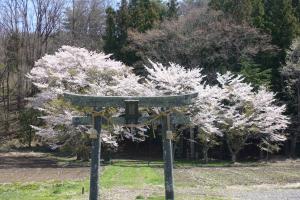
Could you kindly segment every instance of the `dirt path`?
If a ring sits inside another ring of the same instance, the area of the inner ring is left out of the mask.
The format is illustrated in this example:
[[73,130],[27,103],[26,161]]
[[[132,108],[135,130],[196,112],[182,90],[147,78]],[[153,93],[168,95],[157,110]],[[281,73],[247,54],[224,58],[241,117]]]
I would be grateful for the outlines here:
[[265,185],[245,187],[238,186],[229,188],[227,196],[229,196],[233,199],[242,200],[299,200],[300,198],[300,187],[299,189],[300,184],[298,183],[296,184],[287,184],[283,186],[273,185]]
[[64,166],[60,165],[58,160],[51,158],[45,154],[39,153],[30,153],[11,152],[9,153],[0,153],[0,183],[26,182],[34,182],[56,180],[80,180],[85,178],[89,176],[89,167]]

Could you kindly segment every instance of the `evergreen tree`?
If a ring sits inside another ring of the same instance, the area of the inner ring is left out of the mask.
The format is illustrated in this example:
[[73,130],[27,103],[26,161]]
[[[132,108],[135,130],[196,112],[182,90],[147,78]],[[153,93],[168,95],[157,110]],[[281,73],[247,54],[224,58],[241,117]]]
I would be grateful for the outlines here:
[[117,12],[117,34],[119,45],[121,45],[121,46],[126,42],[127,36],[127,32],[129,24],[129,20],[128,5],[127,0],[122,0],[121,3],[121,5],[118,11]]
[[139,32],[144,32],[151,29],[158,23],[162,21],[164,15],[166,10],[161,1],[141,0],[131,0],[128,5],[127,0],[122,0],[119,8],[116,12],[111,7],[106,10],[107,15],[106,24],[106,33],[104,37],[104,51],[107,53],[113,53],[114,58],[122,61],[127,64],[131,64],[136,59],[135,52],[131,52],[127,47],[128,28]]
[[226,1],[226,0],[211,0],[209,4],[210,7],[216,10],[223,10],[223,12],[225,7]]
[[178,18],[178,5],[179,5],[177,1],[175,0],[170,0],[168,4],[167,3],[168,8],[167,13],[167,17],[170,19],[174,18]]
[[299,3],[299,0],[292,0],[292,3],[293,7],[297,7]]
[[225,13],[230,15],[235,19],[240,22],[247,21],[247,22],[251,21],[252,10],[253,8],[252,1],[254,0],[242,0],[244,1],[236,0],[211,0],[210,4],[209,4],[212,8],[217,10],[221,10]]
[[35,135],[35,130],[31,127],[32,125],[37,126],[42,125],[42,121],[39,117],[41,116],[41,112],[32,108],[26,108],[20,112],[19,117],[21,127],[21,131],[22,132],[18,133],[18,138],[21,143],[27,144],[30,149],[33,141],[34,141]]
[[252,0],[252,7],[251,20],[251,24],[258,28],[263,28],[264,26],[264,19],[265,13],[264,4],[264,0]]
[[290,156],[295,158],[296,154],[297,141],[300,135],[299,131],[300,127],[300,39],[298,38],[293,41],[291,47],[286,51],[287,55],[285,60],[285,64],[281,70],[282,79],[285,87],[283,89],[284,99],[287,103],[288,107],[288,112],[291,117],[292,123],[289,128],[290,135],[289,140],[290,138]]
[[266,0],[264,4],[265,10],[264,25],[263,29],[272,36],[272,43],[278,46],[280,50],[277,54],[269,58],[269,62],[273,64],[269,65],[272,66],[272,80],[273,90],[278,91],[283,91],[283,86],[282,81],[280,75],[279,69],[282,64],[285,63],[286,51],[290,46],[293,40],[299,33],[299,22],[295,14],[294,9],[292,5],[292,0]]
[[104,38],[103,36],[104,44],[103,48],[105,52],[106,53],[116,53],[118,48],[116,32],[116,14],[112,7],[108,7],[106,10],[106,16],[107,14],[106,21],[106,30]]
[[299,21],[300,21],[300,0],[292,0],[292,4],[295,11],[295,15],[296,15]]
[[260,56],[256,61],[260,66],[268,66],[272,68],[272,83],[273,89],[280,90],[281,87],[280,76],[278,69],[282,63],[284,63],[285,54],[285,50],[289,47],[293,39],[298,35],[299,31],[299,20],[296,15],[295,11],[298,4],[299,0],[247,0],[243,1],[237,0],[212,0],[209,6],[215,9],[224,11],[224,13],[229,15],[239,22],[243,22],[245,21],[262,30],[272,36],[272,43],[278,46],[282,50],[275,54],[264,54]]
[[117,17],[116,21],[117,25],[116,30],[117,44],[118,46],[114,56],[116,59],[123,60],[125,59],[126,55],[124,55],[123,50],[122,50],[126,44],[128,35],[129,21],[129,17],[128,4],[126,0],[122,0],[121,3],[121,5],[118,11],[117,12]]
[[130,2],[129,7],[130,20],[129,27],[135,29],[140,32],[144,32],[148,30],[153,28],[156,23],[160,21],[160,11],[161,11],[157,3],[157,2],[152,1],[148,0],[135,0]]
[[265,30],[267,31],[272,35],[273,43],[277,45],[281,48],[283,49],[287,49],[291,44],[293,39],[296,37],[299,32],[299,22],[296,16],[295,15],[292,5],[292,1],[290,0],[266,0],[265,3]]

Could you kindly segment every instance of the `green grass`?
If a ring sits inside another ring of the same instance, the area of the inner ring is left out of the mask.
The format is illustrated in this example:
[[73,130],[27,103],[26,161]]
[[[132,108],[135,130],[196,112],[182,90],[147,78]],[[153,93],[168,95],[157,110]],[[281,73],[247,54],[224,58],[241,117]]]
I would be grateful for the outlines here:
[[[151,196],[147,198],[140,195],[138,196],[134,199],[139,200],[165,200],[165,197],[163,196]],[[225,200],[224,198],[216,197],[198,197],[197,199],[193,198],[193,200]],[[187,196],[178,197],[181,199],[184,200],[188,199]],[[178,198],[177,196],[176,199]]]
[[[174,162],[174,169],[175,190],[176,200],[184,200],[188,199],[201,200],[225,200],[217,195],[227,191],[226,186],[240,186],[246,188],[256,185],[267,184],[283,184],[298,182],[300,181],[299,164],[279,163],[269,164],[250,162],[239,163],[238,165],[233,165],[229,162],[217,161],[204,164],[199,162],[181,161]],[[101,168],[101,195],[112,195],[116,194],[122,198],[124,194],[131,197],[128,199],[160,200],[164,199],[163,165],[163,161],[151,161],[150,164],[146,161],[126,160],[114,160],[111,165],[107,165]],[[4,184],[0,184],[0,200],[68,200],[66,199],[79,200],[88,199],[89,180],[80,181],[45,182]],[[65,158],[55,158],[62,166],[77,165],[82,165],[71,158]],[[82,188],[84,188],[84,194],[82,194]]]
[[163,183],[163,174],[161,174],[161,172],[150,167],[132,166],[128,166],[124,167],[123,165],[119,166],[111,165],[112,166],[107,166],[101,178],[101,183],[102,187],[106,188],[110,188],[118,186],[125,186],[137,188],[141,188],[147,185],[162,185]]
[[[4,184],[0,185],[0,200],[54,200],[81,199],[85,199],[87,195],[82,195],[82,188],[85,187],[85,193],[88,193],[89,181],[85,180],[86,181],[72,181],[54,182],[32,183],[26,183]],[[121,162],[114,165],[105,166],[103,170],[104,171],[101,177],[101,185],[102,189],[110,189],[116,187],[125,187],[137,189],[145,187],[149,187],[157,185],[163,185],[163,177],[160,171],[150,167],[144,166],[132,166],[128,163]],[[155,196],[151,199],[158,199]]]
[[[136,198],[134,199],[163,200],[163,186],[164,188],[162,162],[158,161],[151,162],[149,167],[148,162],[138,161],[118,161],[106,166],[102,168],[101,181],[101,191],[105,193],[105,191],[118,191],[119,188],[125,188],[130,191],[137,193]],[[0,184],[0,200],[64,200],[72,199],[82,200],[88,198],[89,179],[82,181],[73,181],[51,182],[29,183]],[[210,197],[199,197],[199,200],[221,200],[220,198]],[[149,188],[154,190],[145,196],[144,192],[144,188]],[[187,199],[188,197],[183,194],[179,194],[176,199]],[[182,163],[180,164],[191,166],[189,163]],[[180,187],[180,182],[184,180],[180,180],[178,183],[178,187]],[[82,188],[84,188],[84,194],[82,194]]]
[[81,193],[83,187],[87,188],[87,181],[79,182],[81,181],[66,181],[62,182],[54,182],[38,183],[22,184],[18,183],[12,184],[5,184],[0,186],[0,199],[3,200],[57,200],[57,199],[61,200],[74,199],[78,197],[83,196]]

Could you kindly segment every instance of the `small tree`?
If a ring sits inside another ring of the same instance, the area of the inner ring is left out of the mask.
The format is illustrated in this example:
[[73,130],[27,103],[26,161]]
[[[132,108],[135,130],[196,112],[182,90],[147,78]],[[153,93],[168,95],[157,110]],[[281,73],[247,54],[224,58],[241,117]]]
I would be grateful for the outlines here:
[[19,113],[19,119],[21,126],[21,130],[18,135],[18,137],[21,143],[27,144],[30,149],[32,145],[32,141],[34,140],[35,135],[35,131],[32,127],[31,125],[33,125],[37,126],[41,124],[41,120],[37,118],[42,114],[40,112],[32,108],[27,108],[29,109],[25,109]]
[[178,9],[179,3],[176,1],[178,0],[170,0],[167,4],[168,8],[167,12],[167,16],[169,19],[178,18],[178,13],[179,7]]
[[198,131],[197,138],[202,149],[202,154],[204,162],[204,163],[208,163],[209,158],[208,155],[208,151],[212,148],[219,144],[217,141],[217,135],[203,131],[204,130],[200,129]]
[[215,146],[218,145],[217,138],[219,136],[223,136],[222,132],[221,132],[217,126],[217,122],[220,110],[220,99],[223,95],[222,94],[223,90],[216,86],[211,86],[207,85],[203,89],[199,91],[199,95],[195,104],[192,108],[192,123],[196,126],[198,131],[197,138],[202,148],[202,153],[205,163],[209,162],[208,161],[208,151]]
[[299,23],[294,11],[291,0],[266,0],[265,3],[265,20],[264,29],[269,32],[271,33],[273,43],[277,45],[281,48],[283,49],[287,49],[292,43],[293,39],[299,34]]
[[105,34],[103,37],[104,41],[104,45],[103,48],[106,53],[116,53],[118,49],[117,39],[116,26],[116,14],[112,7],[110,7],[106,9],[106,29]]
[[134,29],[138,31],[139,32],[145,32],[150,29],[154,27],[156,23],[160,22],[161,18],[162,11],[161,5],[159,1],[141,0],[138,0],[134,1],[130,1],[129,6],[129,12],[130,18],[129,23],[129,27]]

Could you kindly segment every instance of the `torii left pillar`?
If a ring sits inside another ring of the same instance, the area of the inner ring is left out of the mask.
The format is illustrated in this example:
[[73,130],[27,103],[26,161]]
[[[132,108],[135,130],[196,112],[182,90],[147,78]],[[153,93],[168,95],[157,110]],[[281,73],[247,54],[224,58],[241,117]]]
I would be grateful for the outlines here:
[[89,200],[99,200],[99,177],[100,165],[101,145],[101,139],[100,135],[101,131],[102,117],[98,115],[93,115],[93,124],[94,128],[97,132],[97,137],[92,140],[92,145],[91,160],[90,179],[90,187]]
[[172,132],[170,126],[170,116],[171,115],[167,114],[162,116],[162,129],[163,147],[163,151],[164,167],[164,171],[165,191],[165,196],[166,200],[174,200],[174,194],[173,175],[173,167],[172,148]]

